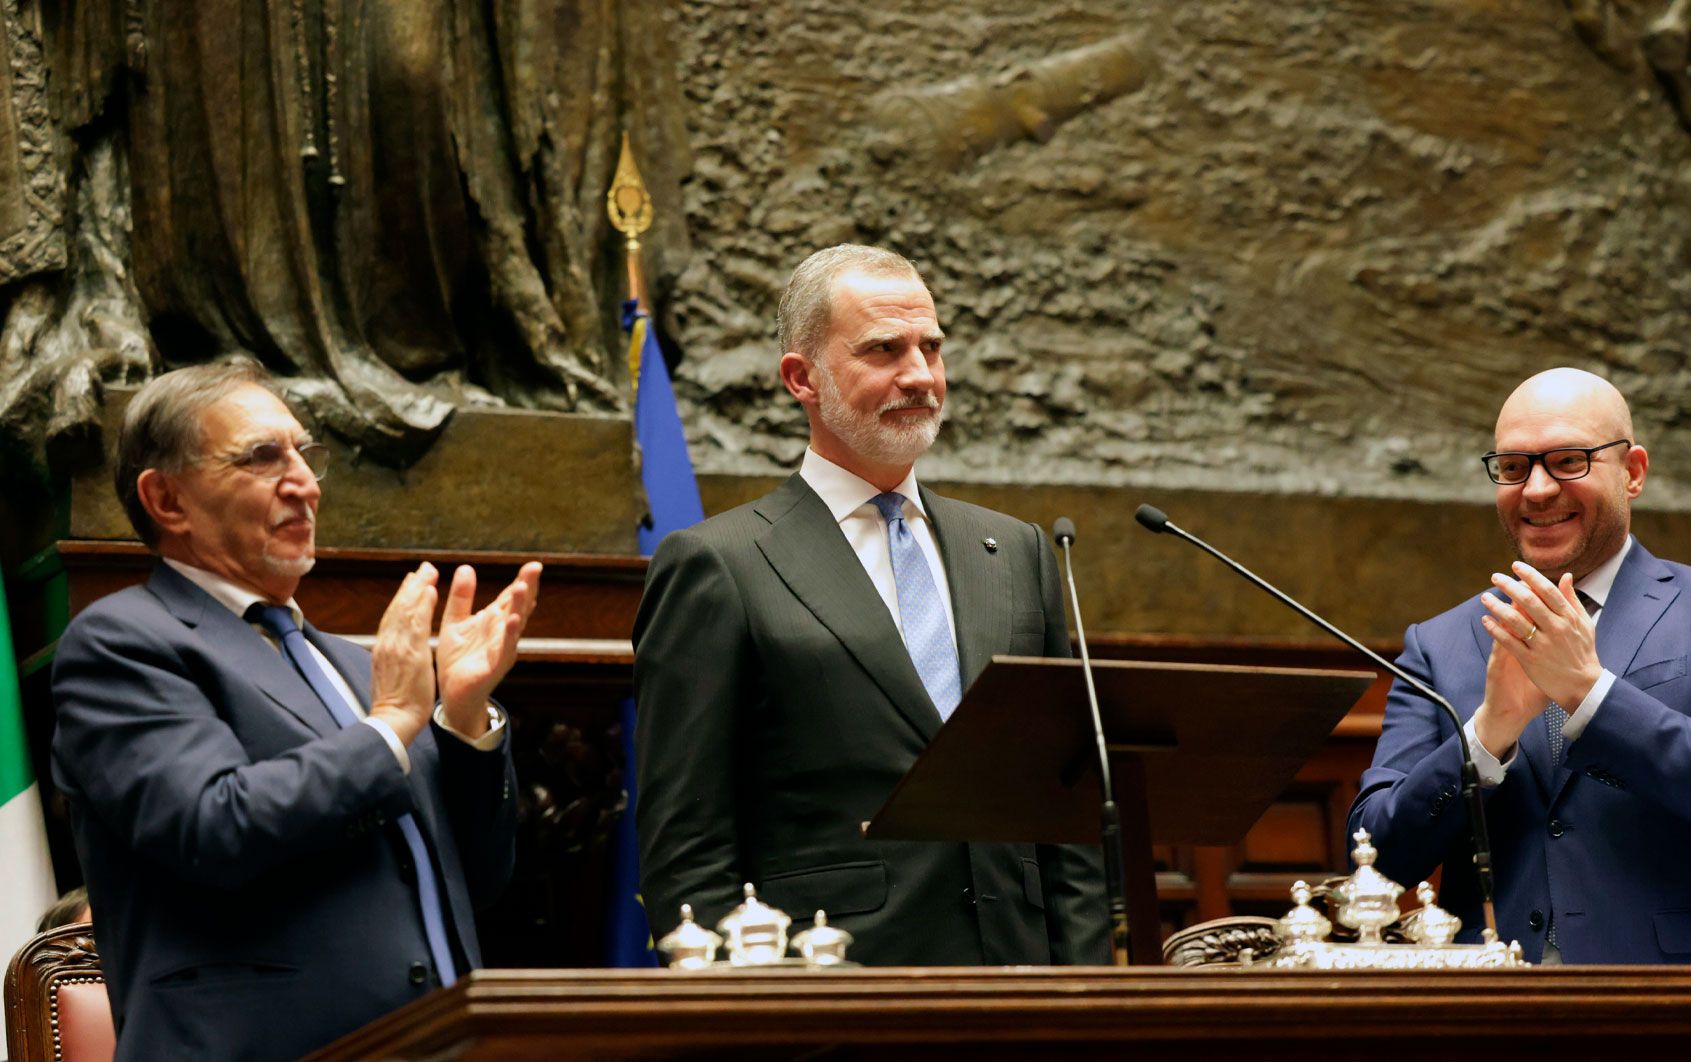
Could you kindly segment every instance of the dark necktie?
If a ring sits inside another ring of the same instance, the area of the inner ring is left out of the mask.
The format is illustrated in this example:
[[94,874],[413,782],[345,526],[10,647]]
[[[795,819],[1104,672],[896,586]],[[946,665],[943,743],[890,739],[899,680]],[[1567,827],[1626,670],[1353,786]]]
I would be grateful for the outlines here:
[[[1564,708],[1552,700],[1544,713],[1547,728],[1552,767],[1561,767],[1565,750],[1565,741],[1563,729],[1568,717]],[[1594,617],[1601,606],[1582,591],[1576,591],[1579,601],[1589,615]]]
[[[448,938],[440,888],[428,847],[412,814],[407,811],[395,820],[406,842],[416,872],[420,908],[429,950],[442,986],[450,986],[457,978]],[[312,654],[303,633],[295,623],[290,608],[256,603],[248,610],[247,619],[257,622],[278,639],[285,655],[342,728],[357,725],[360,720],[326,675]]]
[[902,506],[905,498],[894,491],[878,495],[871,500],[886,521],[903,638],[921,680],[942,719],[948,718],[961,699],[961,685],[957,653],[930,564],[904,519]]

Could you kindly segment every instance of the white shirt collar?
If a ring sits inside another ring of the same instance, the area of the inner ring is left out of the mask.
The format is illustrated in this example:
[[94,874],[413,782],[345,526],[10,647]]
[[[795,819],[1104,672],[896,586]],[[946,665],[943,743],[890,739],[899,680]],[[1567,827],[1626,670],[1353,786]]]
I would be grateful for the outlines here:
[[1584,592],[1600,607],[1604,606],[1620,569],[1636,540],[1629,534],[1622,548],[1601,565],[1576,583],[1576,589]]
[[[804,481],[817,493],[837,522],[842,521],[882,493],[880,489],[807,447],[799,472]],[[914,467],[895,489],[922,519],[928,518],[920,496]]]
[[[254,603],[268,603],[265,598],[217,574],[168,557],[162,557],[163,562],[192,582],[236,615],[244,619],[247,611]],[[304,615],[293,598],[286,605],[292,613],[296,625],[303,627]]]

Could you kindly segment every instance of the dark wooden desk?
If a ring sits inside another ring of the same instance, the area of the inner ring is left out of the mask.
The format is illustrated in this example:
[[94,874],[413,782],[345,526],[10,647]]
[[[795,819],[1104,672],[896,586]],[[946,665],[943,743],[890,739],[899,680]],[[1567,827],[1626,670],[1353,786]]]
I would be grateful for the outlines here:
[[314,1059],[546,1060],[723,1059],[1038,1059],[1246,1057],[1254,1059],[1496,1057],[1676,1057],[1691,1033],[1691,972],[1677,968],[1561,967],[1491,972],[1326,974],[1164,969],[867,970],[686,975],[657,971],[630,972],[515,970],[484,972],[382,1019],[320,1053]]

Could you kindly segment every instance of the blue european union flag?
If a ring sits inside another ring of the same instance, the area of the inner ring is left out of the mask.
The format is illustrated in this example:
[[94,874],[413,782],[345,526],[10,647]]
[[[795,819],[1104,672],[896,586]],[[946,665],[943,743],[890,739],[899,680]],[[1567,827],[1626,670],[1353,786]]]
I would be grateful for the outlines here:
[[[632,299],[624,304],[624,326],[630,334],[630,361],[638,364],[634,414],[635,432],[641,455],[641,474],[650,509],[650,521],[637,529],[641,554],[650,556],[666,533],[698,523],[704,516],[696,481],[664,357],[647,316]],[[648,920],[639,895],[639,856],[634,816],[637,796],[633,742],[636,703],[630,697],[623,705],[623,739],[626,809],[613,838],[612,884],[608,950],[609,965],[617,967],[655,966],[657,961]]]

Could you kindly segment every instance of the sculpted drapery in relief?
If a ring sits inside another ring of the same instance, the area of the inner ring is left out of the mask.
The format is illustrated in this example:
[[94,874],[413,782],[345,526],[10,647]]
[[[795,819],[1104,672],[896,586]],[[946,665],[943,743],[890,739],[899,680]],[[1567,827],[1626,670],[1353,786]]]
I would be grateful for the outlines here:
[[69,262],[10,284],[0,380],[32,380],[0,394],[0,415],[12,440],[36,445],[77,436],[74,423],[45,428],[47,407],[76,406],[100,380],[135,379],[167,366],[245,352],[274,368],[314,417],[379,460],[402,464],[418,456],[458,404],[477,403],[602,412],[623,407],[613,349],[620,268],[602,204],[626,127],[658,204],[659,228],[648,236],[648,263],[660,291],[685,251],[677,176],[687,166],[660,1],[640,0],[23,0],[12,22],[24,36],[37,33],[50,76],[60,164],[68,180],[63,223]]

